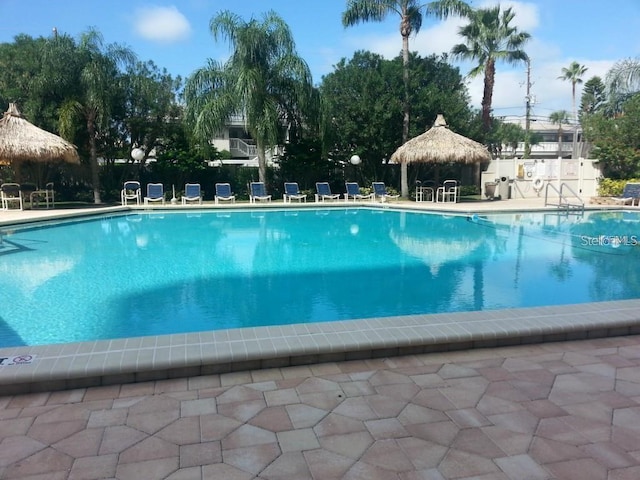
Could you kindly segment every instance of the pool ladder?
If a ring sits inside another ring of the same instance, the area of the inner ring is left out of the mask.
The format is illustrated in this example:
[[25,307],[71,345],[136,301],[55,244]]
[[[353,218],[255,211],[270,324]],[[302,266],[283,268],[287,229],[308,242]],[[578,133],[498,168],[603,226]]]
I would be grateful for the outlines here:
[[[548,205],[556,206],[560,209],[565,209],[567,212],[572,211],[584,212],[584,202],[569,185],[563,182],[558,190],[555,185],[550,182],[546,184],[545,193],[545,206],[550,206]],[[549,191],[550,187],[558,196],[557,204],[549,200]],[[571,195],[564,194],[564,189],[568,190]]]

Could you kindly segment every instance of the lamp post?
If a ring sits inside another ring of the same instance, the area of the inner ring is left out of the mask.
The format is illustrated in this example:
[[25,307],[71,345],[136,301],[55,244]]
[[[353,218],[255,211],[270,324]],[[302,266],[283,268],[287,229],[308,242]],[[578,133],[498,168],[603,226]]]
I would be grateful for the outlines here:
[[[358,170],[357,166],[361,164],[361,158],[356,154],[355,154],[351,156],[349,162],[355,167],[356,167],[356,176],[357,178]],[[360,181],[358,180],[360,179],[356,178],[357,181]]]
[[131,156],[135,161],[140,162],[144,159],[145,155],[145,151],[138,147],[136,147],[131,150]]

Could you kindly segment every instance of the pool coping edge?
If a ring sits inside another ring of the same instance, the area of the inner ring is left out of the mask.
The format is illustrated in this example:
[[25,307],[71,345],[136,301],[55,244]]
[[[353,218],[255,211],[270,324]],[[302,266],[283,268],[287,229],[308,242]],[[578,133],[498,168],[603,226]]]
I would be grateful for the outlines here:
[[391,317],[200,332],[52,345],[0,348],[0,358],[12,358],[22,355],[34,355],[34,362],[15,365],[0,365],[0,395],[145,381],[246,370],[379,357],[433,352],[636,334],[640,333],[640,299],[603,302],[511,309]]

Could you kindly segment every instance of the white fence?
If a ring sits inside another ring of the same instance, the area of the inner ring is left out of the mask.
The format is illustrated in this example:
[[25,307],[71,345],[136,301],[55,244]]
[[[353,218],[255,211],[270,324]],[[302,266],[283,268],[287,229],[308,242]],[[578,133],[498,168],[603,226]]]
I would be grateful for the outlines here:
[[492,160],[486,171],[482,172],[481,183],[484,195],[485,183],[508,180],[510,184],[511,198],[532,198],[544,195],[544,189],[547,183],[552,182],[559,188],[560,184],[565,183],[583,199],[587,200],[593,196],[597,196],[598,180],[601,176],[598,159],[525,159],[513,158],[511,159],[498,159]]

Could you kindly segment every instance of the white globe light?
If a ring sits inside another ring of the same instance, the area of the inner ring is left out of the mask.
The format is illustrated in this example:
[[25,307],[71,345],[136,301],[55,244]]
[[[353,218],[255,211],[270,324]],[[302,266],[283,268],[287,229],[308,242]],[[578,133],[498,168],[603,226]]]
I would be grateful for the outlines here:
[[143,160],[145,155],[144,151],[137,147],[132,149],[131,153],[131,157],[135,160],[139,162]]
[[361,162],[361,158],[357,155],[353,155],[350,159],[350,163],[353,165],[359,165]]

